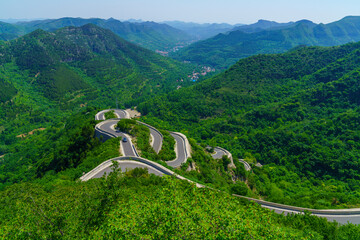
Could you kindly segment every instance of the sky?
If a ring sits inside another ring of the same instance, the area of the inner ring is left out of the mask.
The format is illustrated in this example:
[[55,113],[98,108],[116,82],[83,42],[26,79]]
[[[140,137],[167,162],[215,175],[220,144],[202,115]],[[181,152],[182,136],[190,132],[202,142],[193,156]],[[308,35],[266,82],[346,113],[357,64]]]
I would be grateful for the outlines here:
[[248,24],[253,23],[260,19],[270,20],[280,22],[286,22],[307,19],[317,23],[329,23],[350,15],[355,16],[360,16],[360,0],[0,0],[0,19],[40,19],[70,17],[77,17],[88,18],[95,17],[107,19],[111,17],[121,20],[132,19],[141,19],[145,21],[153,21],[158,22],[170,20],[178,20],[182,21],[203,23],[207,22],[212,23],[227,23],[234,24],[239,23]]

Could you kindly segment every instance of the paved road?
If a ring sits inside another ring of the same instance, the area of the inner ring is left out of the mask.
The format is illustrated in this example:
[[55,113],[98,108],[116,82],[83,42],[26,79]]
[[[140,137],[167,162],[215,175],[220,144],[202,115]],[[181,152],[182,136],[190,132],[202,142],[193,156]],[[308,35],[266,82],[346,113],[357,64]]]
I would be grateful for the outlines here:
[[150,134],[151,134],[153,138],[153,142],[152,146],[156,153],[159,153],[161,149],[162,145],[163,137],[160,133],[155,130],[151,128],[149,128],[150,130]]
[[[354,224],[360,224],[360,214],[345,214],[347,210],[348,209],[344,209],[343,212],[344,212],[342,215],[341,210],[337,213],[335,214],[323,213],[319,213],[313,214],[319,217],[323,217],[332,222],[334,220],[341,224],[347,224],[348,222]],[[300,211],[299,211],[288,209],[281,207],[276,207],[265,204],[259,204],[263,207],[273,210],[277,213],[281,214],[284,213],[284,215],[290,214],[293,213],[300,214],[304,214]]]
[[114,127],[117,124],[118,120],[107,120],[103,122],[102,121],[101,125],[98,125],[100,129],[115,136],[124,138],[125,136],[128,140],[129,141],[125,142],[121,141],[121,145],[123,152],[125,156],[138,156],[136,152],[135,151],[130,139],[128,137],[128,136],[123,133],[119,132],[116,131]]
[[[360,224],[360,209],[322,210],[306,209],[311,211],[315,215],[326,218],[330,221],[334,220],[342,224],[349,222],[355,224]],[[156,163],[146,160],[146,162],[142,162],[130,160],[124,160],[119,163],[122,170],[131,169],[138,167],[147,168],[149,172],[161,176],[171,170],[161,170],[162,166],[155,168]],[[282,213],[286,214],[293,213],[302,214],[303,208],[278,204],[254,199],[244,198],[256,201],[263,207],[273,210],[278,213]],[[184,139],[174,133],[170,134],[175,138],[177,149],[176,148],[177,157],[174,161],[167,162],[169,166],[177,167],[186,161],[187,156]],[[125,136],[121,133],[116,132],[113,128],[117,121],[118,120],[110,120],[105,122],[101,125],[101,129],[116,136]],[[125,156],[136,156],[134,150],[130,141],[126,143],[122,142],[125,153]],[[95,171],[95,175],[90,178],[97,178],[103,176],[103,174],[111,171],[111,167],[107,166],[106,168],[100,168]],[[225,151],[217,151],[216,157],[222,157]],[[177,175],[178,178],[190,181],[189,180]],[[197,184],[200,188],[205,186]]]
[[108,110],[104,110],[96,114],[95,119],[96,120],[106,120],[105,115],[105,113],[113,110],[115,114],[116,116],[117,114],[117,118],[127,118],[127,115],[125,110],[115,109],[106,109]]
[[[159,153],[161,149],[163,140],[163,136],[154,128],[153,127],[138,121],[141,124],[143,124],[149,127],[151,136],[152,136],[153,142],[152,146],[157,154],[158,153]],[[101,111],[95,115],[95,120],[106,120],[105,115],[105,113],[113,110],[117,118],[129,118],[129,114],[124,110],[118,109],[109,109]]]
[[222,157],[222,156],[226,155],[226,152],[223,150],[217,147],[214,148],[215,153],[213,154],[212,155],[213,158],[216,159],[221,159]]
[[[143,168],[147,169],[150,174],[154,174],[158,176],[163,176],[164,174],[163,172],[156,169],[155,168],[144,163],[139,162],[130,160],[126,160],[122,161],[118,161],[118,162],[122,172],[126,172],[128,170],[136,168]],[[112,166],[110,166],[103,169],[102,169],[95,174],[92,178],[101,178],[106,172],[107,176],[111,171],[112,173]]]
[[176,168],[181,166],[182,164],[182,163],[186,162],[187,158],[184,139],[182,137],[175,133],[170,133],[174,138],[176,142],[176,150],[175,148],[176,155],[176,159],[171,161],[167,161],[166,163],[170,166]]
[[251,166],[248,164],[250,163],[248,163],[244,160],[243,159],[239,159],[239,162],[243,163],[246,171],[250,171],[251,170]]

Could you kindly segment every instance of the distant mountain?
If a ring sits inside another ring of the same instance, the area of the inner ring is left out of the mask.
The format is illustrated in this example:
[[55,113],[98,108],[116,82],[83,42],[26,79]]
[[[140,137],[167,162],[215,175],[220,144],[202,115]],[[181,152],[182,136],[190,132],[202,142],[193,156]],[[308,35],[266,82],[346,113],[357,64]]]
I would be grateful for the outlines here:
[[168,25],[181,30],[194,37],[199,40],[206,39],[214,36],[220,33],[228,32],[229,31],[235,27],[237,25],[232,25],[224,23],[220,24],[214,23],[208,23],[202,24],[189,22],[175,21],[165,21],[167,22],[163,22]]
[[128,22],[137,23],[146,22],[140,19],[129,19],[127,20],[121,20],[124,22]]
[[[86,97],[94,94],[101,89],[107,89],[107,96],[118,95],[119,100],[129,101],[135,98],[140,98],[174,89],[178,86],[177,79],[188,75],[183,72],[188,67],[161,56],[124,40],[109,30],[101,28],[93,24],[87,24],[81,27],[65,27],[50,33],[40,29],[15,40],[0,45],[0,65],[5,66],[3,72],[0,71],[0,79],[8,79],[7,83],[12,84],[12,73],[17,72],[23,74],[23,79],[29,78],[29,83],[33,90],[43,95],[50,100],[61,100],[69,97],[76,92]],[[18,83],[21,89],[22,83]]]
[[0,40],[6,41],[9,40],[13,39],[21,35],[25,34],[26,30],[22,27],[16,26],[8,23],[2,22],[0,22]]
[[[193,37],[178,29],[176,29],[165,24],[160,24],[152,22],[124,22],[111,18],[107,20],[96,18],[89,19],[75,18],[63,18],[59,19],[38,20],[27,22],[19,22],[14,25],[15,28],[19,27],[25,30],[24,31],[10,36],[12,37],[7,37],[6,40],[15,38],[38,29],[42,29],[46,31],[54,31],[60,28],[70,26],[79,27],[91,23],[103,28],[108,29],[112,31],[121,37],[129,41],[137,44],[143,47],[153,50],[169,50],[176,46],[185,44],[193,40]],[[8,32],[4,32],[5,35]]]
[[[257,54],[266,53],[281,53],[300,45],[315,46],[332,46],[344,44],[350,42],[360,41],[360,17],[347,17],[339,21],[327,24],[316,24],[308,20],[304,20],[291,24],[280,25],[272,22],[259,22],[256,26],[268,27],[269,29],[260,31],[244,26],[239,28],[243,28],[243,30],[232,31],[224,34],[220,34],[214,37],[191,45],[174,54],[174,58],[200,64],[205,64],[220,68],[226,68],[233,64],[240,59]],[[243,31],[244,29],[251,32],[247,33]]]
[[274,21],[260,20],[257,23],[246,25],[235,27],[235,28],[231,30],[234,31],[240,30],[244,32],[249,33],[260,32],[260,31],[272,29],[272,30],[277,29],[285,28],[290,26],[294,24],[294,22],[284,23],[278,23]]

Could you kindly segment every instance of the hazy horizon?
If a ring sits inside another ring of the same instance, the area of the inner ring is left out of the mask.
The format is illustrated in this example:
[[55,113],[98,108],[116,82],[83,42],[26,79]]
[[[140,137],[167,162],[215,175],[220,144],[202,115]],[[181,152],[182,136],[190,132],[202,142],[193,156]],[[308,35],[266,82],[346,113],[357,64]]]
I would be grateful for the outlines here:
[[341,2],[333,0],[327,0],[309,1],[311,0],[295,1],[275,0],[270,2],[265,0],[255,0],[250,2],[241,0],[187,0],[175,1],[155,0],[150,1],[142,0],[104,0],[100,1],[96,0],[65,0],[54,2],[46,0],[14,0],[0,2],[0,19],[55,19],[63,17],[102,18],[107,19],[111,17],[118,19],[141,19],[145,21],[153,21],[158,22],[179,20],[178,21],[202,23],[209,23],[250,24],[255,22],[259,19],[265,19],[270,21],[283,22],[297,21],[303,19],[307,19],[317,23],[325,23],[332,22],[351,15],[360,16],[360,2],[353,0],[345,0]]
[[[73,17],[63,16],[65,17],[53,18],[43,18],[23,19],[12,18],[4,19],[0,19],[0,21],[10,23],[22,22],[26,22],[40,20],[54,19],[67,18],[79,18],[86,19],[95,18],[104,19],[106,20],[112,18],[123,22],[127,21],[131,21],[142,22],[151,21],[159,23],[172,22],[183,22],[187,23],[204,24],[222,24],[239,25],[244,24],[242,25],[247,25],[256,23],[261,20],[272,21],[279,22],[277,23],[282,23],[295,22],[303,20],[309,20],[315,23],[319,23],[321,22],[317,22],[310,20],[312,19],[302,19],[294,20],[286,22],[281,22],[269,19],[259,19],[253,22],[247,23],[237,22],[239,23],[219,22],[198,22],[190,21],[176,20],[178,19],[172,20],[154,21],[152,20],[132,19],[119,19],[112,17],[108,18],[94,17]],[[343,16],[342,18],[334,20],[332,22],[340,20],[344,18],[349,16]]]

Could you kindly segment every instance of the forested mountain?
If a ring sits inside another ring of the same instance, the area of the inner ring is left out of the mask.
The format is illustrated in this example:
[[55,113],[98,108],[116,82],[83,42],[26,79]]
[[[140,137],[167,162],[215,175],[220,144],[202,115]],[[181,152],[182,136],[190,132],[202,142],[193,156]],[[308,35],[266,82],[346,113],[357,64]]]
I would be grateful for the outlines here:
[[42,30],[38,30],[10,42],[0,42],[0,85],[1,91],[0,106],[0,146],[9,146],[16,141],[16,135],[29,132],[34,129],[46,127],[59,120],[63,117],[86,106],[95,104],[100,107],[116,106],[116,102],[122,106],[127,102],[135,102],[176,89],[179,85],[184,86],[192,84],[187,77],[194,69],[190,64],[185,65],[161,56],[122,39],[109,30],[103,29],[92,24],[88,24],[81,27],[71,27],[63,28],[52,33]]
[[[359,201],[355,197],[360,191],[358,183],[360,179],[359,165],[360,115],[360,43],[353,43],[339,47],[307,47],[276,55],[259,55],[241,60],[223,73],[187,89],[182,89],[139,105],[140,112],[147,114],[148,123],[155,124],[160,122],[167,127],[187,131],[199,141],[224,146],[232,152],[234,156],[247,159],[251,162],[259,162],[266,165],[260,170],[256,170],[258,177],[248,179],[253,189],[275,201],[306,206],[329,206],[339,204],[352,205]],[[260,187],[265,181],[268,187]]]
[[[131,74],[132,81],[125,88],[135,87],[130,92],[138,92],[139,96],[154,91],[161,91],[173,87],[177,84],[175,80],[182,75],[180,68],[186,66],[180,64],[178,68],[174,66],[175,62],[164,58],[152,52],[125,41],[108,30],[103,29],[92,24],[88,24],[81,27],[71,27],[63,28],[52,33],[41,30],[37,30],[23,37],[2,45],[0,60],[2,64],[11,64],[23,70],[27,70],[29,75],[35,77],[32,84],[38,84],[38,87],[43,89],[45,95],[51,99],[58,99],[66,93],[90,88],[91,83],[84,78],[89,77],[97,79],[93,88],[100,84],[114,84],[115,89],[109,91],[118,92],[123,85],[123,81],[130,81],[128,78]],[[129,96],[123,90],[122,95]],[[111,72],[112,76],[106,76]]]
[[13,25],[8,23],[2,22],[0,22],[0,40],[6,41],[9,40],[14,39],[19,36],[25,34],[26,30],[22,27]]
[[316,24],[306,20],[300,21],[281,29],[273,28],[266,30],[247,33],[246,26],[244,26],[244,31],[240,30],[232,31],[224,34],[220,34],[212,38],[199,42],[193,44],[185,48],[174,54],[174,58],[189,61],[196,63],[210,65],[220,68],[226,68],[230,66],[240,59],[257,54],[272,53],[281,53],[300,45],[315,46],[334,46],[360,40],[360,17],[346,17],[338,21],[327,24]]
[[[123,22],[111,18],[107,20],[95,18],[90,19],[74,18],[62,18],[58,19],[39,20],[27,22],[20,22],[10,26],[14,28],[22,28],[27,33],[31,32],[37,29],[41,29],[47,31],[54,31],[60,28],[71,26],[79,27],[91,23],[98,26],[112,31],[121,37],[129,41],[137,44],[143,47],[153,50],[168,50],[178,45],[182,45],[192,40],[192,37],[182,31],[169,26],[165,24],[160,24],[152,22],[139,22],[141,23]],[[24,34],[24,32],[17,32],[17,34],[11,34],[12,38],[9,37],[4,40],[13,39]],[[2,34],[10,34],[11,32],[5,32]]]
[[202,24],[189,22],[173,21],[165,21],[164,23],[168,25],[181,30],[192,36],[194,36],[196,40],[201,40],[209,38],[214,36],[220,33],[224,33],[230,31],[236,26],[224,23],[220,24],[216,23],[206,23]]
[[276,29],[280,29],[288,27],[294,24],[294,22],[284,23],[278,23],[274,21],[263,20],[259,20],[259,21],[253,24],[245,25],[236,27],[232,29],[232,31],[236,31],[239,30],[247,33],[260,32],[260,31],[272,29],[272,30]]
[[[110,31],[91,24],[78,27],[65,27],[52,32],[38,30],[12,41],[0,43],[0,206],[0,238],[23,239],[58,239],[157,238],[162,239],[186,237],[190,239],[219,238],[245,238],[265,239],[271,236],[278,239],[328,239],[359,238],[360,228],[354,225],[341,226],[308,214],[292,216],[277,215],[255,204],[233,197],[228,193],[236,193],[286,203],[321,208],[359,206],[358,168],[359,130],[359,71],[360,44],[353,44],[331,48],[304,48],[280,55],[262,55],[242,60],[224,73],[189,88],[193,84],[186,80],[193,67],[163,57],[126,41]],[[143,120],[165,129],[187,133],[192,149],[191,159],[175,172],[213,187],[198,189],[195,185],[169,177],[159,178],[138,168],[125,174],[115,171],[107,177],[83,182],[78,181],[80,176],[106,160],[119,156],[119,139],[111,139],[103,143],[94,137],[95,115],[100,108],[115,107],[115,101],[122,107],[127,103],[138,104],[141,111],[147,114]],[[236,169],[228,168],[229,158],[215,159],[203,148],[209,145],[224,146],[234,154]],[[244,158],[252,164],[253,171],[248,173],[235,157]],[[188,170],[191,162],[196,165],[196,170]],[[261,168],[255,166],[256,161],[266,164]]]

